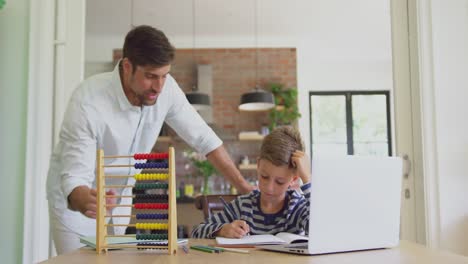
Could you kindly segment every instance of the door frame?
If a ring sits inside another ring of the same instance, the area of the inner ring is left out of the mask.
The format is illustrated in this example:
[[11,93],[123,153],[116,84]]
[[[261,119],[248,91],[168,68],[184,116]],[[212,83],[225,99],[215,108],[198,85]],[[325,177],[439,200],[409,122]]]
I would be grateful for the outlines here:
[[396,155],[404,158],[405,166],[403,174],[401,200],[401,238],[411,241],[425,243],[423,236],[418,239],[418,227],[425,222],[418,223],[417,219],[419,214],[417,210],[421,196],[418,196],[416,192],[417,179],[422,178],[420,162],[415,162],[421,159],[421,154],[417,136],[420,132],[417,125],[420,119],[418,105],[415,97],[417,93],[418,87],[417,79],[414,75],[413,67],[415,66],[411,59],[411,48],[409,27],[410,26],[407,0],[391,0],[392,55],[392,64],[394,100],[394,111]]
[[[414,218],[410,217],[403,221],[403,228],[412,228],[415,241],[433,248],[439,248],[440,240],[440,221],[438,160],[436,124],[436,114],[433,106],[435,101],[433,73],[432,26],[431,0],[391,0],[392,40],[393,67],[395,94],[395,115],[405,122],[400,123],[400,127],[396,129],[397,153],[413,153],[409,156],[412,165],[409,172],[414,174],[403,183],[413,188],[414,210],[409,212]],[[411,131],[405,131],[405,125],[411,127]],[[408,133],[411,133],[411,141],[408,141]],[[401,132],[401,138],[397,134]]]
[[46,197],[46,183],[48,166],[52,148],[53,118],[53,98],[54,54],[55,0],[46,0],[44,1],[30,1],[29,63],[28,84],[28,102],[26,144],[25,181],[23,235],[23,263],[35,263],[49,258],[49,224],[48,209]]
[[56,255],[50,235],[48,207],[46,197],[46,185],[49,162],[53,147],[57,142],[60,126],[67,103],[72,91],[83,78],[84,66],[85,12],[86,0],[47,0],[43,1],[30,1],[29,65],[28,98],[27,131],[25,180],[23,238],[23,263],[36,263]]

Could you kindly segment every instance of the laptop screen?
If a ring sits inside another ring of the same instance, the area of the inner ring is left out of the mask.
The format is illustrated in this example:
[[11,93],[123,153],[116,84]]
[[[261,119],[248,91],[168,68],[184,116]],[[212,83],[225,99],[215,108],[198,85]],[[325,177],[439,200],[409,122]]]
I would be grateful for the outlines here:
[[345,156],[343,157],[314,157],[312,161],[311,194],[309,233],[309,250],[313,253],[326,253],[392,247],[398,245],[399,239],[402,168],[402,159],[397,157],[379,157]]

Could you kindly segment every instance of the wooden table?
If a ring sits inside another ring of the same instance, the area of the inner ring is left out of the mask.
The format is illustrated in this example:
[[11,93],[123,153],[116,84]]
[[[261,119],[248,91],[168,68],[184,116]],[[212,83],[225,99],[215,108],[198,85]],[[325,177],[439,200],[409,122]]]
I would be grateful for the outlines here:
[[[405,263],[409,264],[417,263],[425,264],[440,263],[445,264],[464,263],[468,263],[468,257],[460,256],[446,252],[427,249],[423,246],[410,242],[402,241],[399,247],[391,249],[372,250],[356,252],[310,256],[297,255],[282,253],[272,252],[256,249],[250,249],[250,254],[244,254],[227,252],[219,253],[208,253],[192,250],[186,254],[180,247],[176,255],[171,255],[156,253],[149,251],[127,250],[120,250],[110,251],[106,254],[97,255],[93,249],[83,248],[67,254],[61,255],[48,260],[42,263],[62,263],[66,264],[81,263],[135,263],[142,264],[146,263],[169,264],[182,264],[186,263],[195,264],[208,264],[212,263],[227,264],[300,264],[311,263],[316,264],[339,263],[357,263],[361,264],[372,263],[384,264],[389,263]],[[189,245],[198,244],[213,244],[214,240],[189,239]]]

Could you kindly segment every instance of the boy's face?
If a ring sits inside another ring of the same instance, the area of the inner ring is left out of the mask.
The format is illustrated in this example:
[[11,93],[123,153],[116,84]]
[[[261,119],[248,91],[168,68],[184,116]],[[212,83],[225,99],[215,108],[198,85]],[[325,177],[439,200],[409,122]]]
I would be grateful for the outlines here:
[[284,199],[286,191],[292,182],[297,179],[297,177],[294,170],[287,167],[287,165],[281,166],[277,166],[273,164],[269,161],[264,159],[259,159],[257,162],[257,171],[259,184],[259,188],[261,192],[262,197],[271,200],[280,200]]

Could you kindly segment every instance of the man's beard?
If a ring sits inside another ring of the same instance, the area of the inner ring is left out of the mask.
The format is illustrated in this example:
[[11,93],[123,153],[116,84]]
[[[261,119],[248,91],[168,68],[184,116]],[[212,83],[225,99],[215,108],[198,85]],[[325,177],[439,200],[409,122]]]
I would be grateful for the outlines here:
[[155,99],[153,100],[149,99],[144,95],[138,95],[138,98],[142,104],[142,105],[147,106],[151,106],[155,104],[156,103],[159,96],[159,94],[157,94]]

